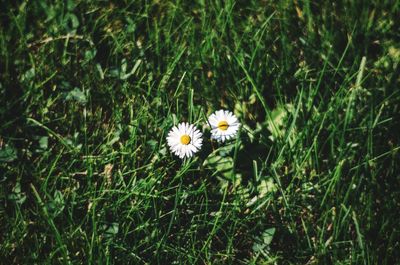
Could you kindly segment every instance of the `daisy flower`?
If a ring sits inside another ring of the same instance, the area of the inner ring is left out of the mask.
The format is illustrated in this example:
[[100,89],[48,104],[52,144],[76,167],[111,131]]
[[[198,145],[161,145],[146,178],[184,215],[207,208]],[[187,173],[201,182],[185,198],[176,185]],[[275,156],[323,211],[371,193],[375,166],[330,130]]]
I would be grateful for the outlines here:
[[201,149],[203,139],[202,138],[202,134],[194,125],[186,123],[181,123],[177,126],[173,127],[168,134],[167,138],[167,142],[169,146],[171,151],[182,159],[186,156],[188,158]]
[[209,116],[208,121],[211,127],[211,138],[216,140],[219,142],[223,142],[232,138],[236,135],[240,125],[237,118],[232,112],[225,110],[218,110]]

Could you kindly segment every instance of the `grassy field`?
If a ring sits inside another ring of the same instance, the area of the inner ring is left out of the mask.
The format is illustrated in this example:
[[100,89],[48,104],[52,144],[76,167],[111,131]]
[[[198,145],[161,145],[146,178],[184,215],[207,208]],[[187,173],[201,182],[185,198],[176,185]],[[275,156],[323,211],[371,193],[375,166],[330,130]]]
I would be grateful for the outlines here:
[[[2,1],[0,7],[0,264],[400,264],[400,258],[400,19],[400,1],[300,1],[240,0],[192,1],[136,0],[112,1]],[[182,121],[194,123],[204,134],[203,149],[192,158],[182,161],[171,153],[166,143],[166,136],[171,127]],[[236,139],[224,144],[209,140],[208,115],[219,109],[232,110],[243,125]]]

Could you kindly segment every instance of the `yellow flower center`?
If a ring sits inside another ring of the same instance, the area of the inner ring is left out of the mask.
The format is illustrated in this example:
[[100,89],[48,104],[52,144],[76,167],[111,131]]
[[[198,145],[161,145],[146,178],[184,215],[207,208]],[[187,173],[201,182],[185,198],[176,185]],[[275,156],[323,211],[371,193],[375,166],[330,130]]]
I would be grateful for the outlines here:
[[188,145],[191,141],[191,137],[188,135],[185,134],[181,136],[180,141],[183,145]]
[[228,129],[229,125],[228,125],[227,121],[220,121],[217,126],[219,129],[224,130],[224,131]]

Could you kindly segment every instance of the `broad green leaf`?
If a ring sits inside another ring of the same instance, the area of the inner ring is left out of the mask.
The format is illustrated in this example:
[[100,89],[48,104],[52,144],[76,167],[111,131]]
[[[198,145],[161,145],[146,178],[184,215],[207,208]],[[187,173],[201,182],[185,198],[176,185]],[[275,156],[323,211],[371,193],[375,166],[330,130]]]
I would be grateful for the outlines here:
[[15,149],[9,145],[7,145],[1,149],[0,150],[0,162],[11,162],[17,159],[17,153]]

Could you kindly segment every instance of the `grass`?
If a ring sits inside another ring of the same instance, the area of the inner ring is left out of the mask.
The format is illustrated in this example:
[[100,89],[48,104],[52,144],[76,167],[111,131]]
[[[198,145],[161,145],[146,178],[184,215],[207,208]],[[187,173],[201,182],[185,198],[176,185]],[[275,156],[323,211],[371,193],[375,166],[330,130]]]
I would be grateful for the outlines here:
[[[397,209],[400,205],[400,150],[399,29],[400,1],[242,1],[133,1],[38,1],[3,1],[0,13],[0,86],[0,261],[15,264],[383,264],[400,263],[400,229]],[[206,141],[200,153],[195,158],[181,161],[168,150],[165,138],[170,128],[182,120],[194,123],[209,137],[206,121],[207,114],[222,108],[234,111],[243,125],[236,140],[224,145]]]

